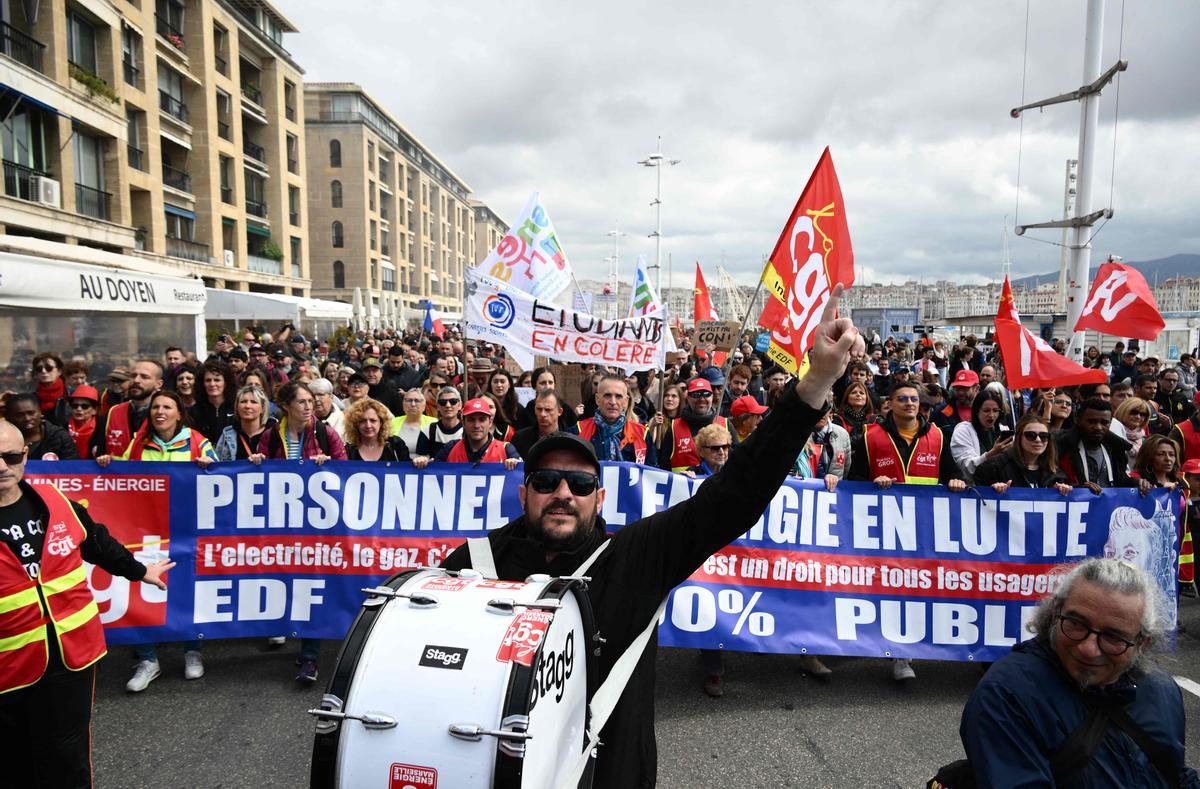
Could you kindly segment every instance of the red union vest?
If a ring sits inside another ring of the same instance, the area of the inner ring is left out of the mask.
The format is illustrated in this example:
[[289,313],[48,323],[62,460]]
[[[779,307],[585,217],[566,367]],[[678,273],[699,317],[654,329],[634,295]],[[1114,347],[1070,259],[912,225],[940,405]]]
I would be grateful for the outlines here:
[[48,663],[47,625],[52,624],[65,667],[76,672],[90,666],[107,653],[97,605],[88,584],[79,546],[88,535],[67,498],[52,485],[45,485],[39,495],[48,510],[40,576],[34,581],[9,548],[0,546],[0,694],[32,685],[42,678]]
[[123,454],[133,438],[133,432],[131,428],[130,411],[131,404],[128,400],[114,406],[109,410],[105,427],[105,453],[114,457],[118,457]]
[[866,426],[865,441],[868,458],[869,476],[872,480],[880,476],[886,476],[905,484],[938,484],[943,437],[941,430],[935,425],[930,424],[927,433],[918,437],[906,468],[892,437],[884,427],[876,423]]
[[[621,444],[622,451],[627,446],[632,446],[636,463],[641,464],[645,463],[647,448],[645,437],[645,426],[627,419],[623,432]],[[585,420],[578,423],[579,435],[586,441],[591,441],[595,434],[597,428],[594,420]]]
[[[670,460],[670,467],[673,472],[682,472],[701,463],[696,447],[694,438],[686,421],[681,417],[677,417],[672,422],[672,435],[674,443]],[[712,423],[728,428],[726,417],[716,416]]]
[[1197,430],[1195,418],[1190,418],[1179,423],[1177,427],[1184,441],[1183,452],[1183,458],[1180,462],[1181,466],[1183,461],[1194,459],[1200,459],[1200,430]]
[[[507,457],[506,449],[507,443],[491,439],[479,462],[484,463],[502,463]],[[468,463],[472,462],[468,457],[465,439],[460,439],[451,449],[447,458],[447,462],[462,463]]]

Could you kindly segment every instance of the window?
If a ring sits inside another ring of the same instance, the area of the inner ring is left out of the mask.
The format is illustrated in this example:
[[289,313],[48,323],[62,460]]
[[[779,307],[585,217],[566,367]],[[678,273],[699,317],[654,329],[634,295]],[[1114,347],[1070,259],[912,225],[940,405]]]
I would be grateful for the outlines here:
[[147,171],[147,164],[145,160],[145,156],[141,130],[144,113],[131,109],[127,106],[127,148],[129,165],[137,170]]
[[345,267],[343,261],[339,260],[335,260],[333,264],[333,277],[334,283],[333,287],[336,289],[345,289]]
[[76,211],[81,214],[105,220],[109,218],[108,194],[104,192],[104,143],[102,139],[89,135],[77,128],[73,136],[76,183]]
[[126,25],[122,25],[122,53],[124,73],[124,81],[128,84],[135,87],[140,87],[141,37]]
[[156,7],[156,14],[159,34],[169,37],[173,36],[182,40],[182,32],[184,28],[184,4],[178,0],[157,0]]
[[288,120],[296,121],[296,88],[295,84],[289,81],[285,80],[284,85],[284,95],[285,115]]
[[231,157],[219,156],[219,171],[221,198],[222,202],[229,204],[234,204],[232,180],[232,161]]
[[382,268],[382,289],[386,291],[396,291],[396,274],[395,270],[387,267]]
[[373,251],[377,248],[377,225],[376,220],[372,219],[369,222],[369,237],[370,247]]
[[299,174],[298,147],[298,139],[295,135],[288,133],[286,136],[286,144],[287,166],[288,171],[295,174]]
[[292,186],[288,186],[289,208],[289,220],[291,225],[298,226],[300,223],[300,191],[298,187]]
[[302,269],[302,254],[301,239],[296,237],[290,237],[290,257],[291,273],[294,278],[300,278]]
[[331,182],[331,207],[336,208],[341,208],[343,205],[343,199],[342,184],[338,179]]
[[182,104],[184,99],[183,76],[178,72],[160,63],[159,66],[159,88],[161,93],[164,93]]
[[98,73],[96,31],[92,24],[73,9],[68,7],[67,11],[68,61],[94,75]]
[[374,181],[368,181],[368,190],[369,210],[374,211],[376,208],[376,189]]
[[342,165],[341,145],[339,140],[335,139],[330,141],[329,145],[330,153],[330,167],[341,167]]
[[[57,117],[51,116],[49,122],[44,111],[19,98],[11,95],[0,97],[0,115],[3,119],[3,124],[0,128],[0,140],[4,160],[43,173],[46,168],[46,128],[48,124],[57,124]],[[6,194],[23,199],[33,199],[29,178],[24,178],[17,172],[10,176],[6,169],[4,183]]]
[[195,223],[194,219],[181,216],[170,212],[165,213],[166,225],[166,236],[169,238],[188,241],[194,241],[194,227]]
[[374,163],[375,155],[374,153],[375,147],[373,142],[367,142],[367,159],[368,169],[370,172],[374,172]]
[[343,224],[339,221],[334,221],[332,224],[331,237],[332,235],[332,247],[337,248],[342,248],[344,244]]

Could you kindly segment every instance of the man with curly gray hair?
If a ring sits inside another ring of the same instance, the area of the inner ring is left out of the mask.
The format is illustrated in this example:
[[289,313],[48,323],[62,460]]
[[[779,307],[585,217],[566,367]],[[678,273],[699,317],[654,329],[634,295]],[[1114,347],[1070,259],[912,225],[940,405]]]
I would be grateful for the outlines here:
[[1148,664],[1147,657],[1166,637],[1155,580],[1126,560],[1090,557],[1066,569],[1054,594],[1040,603],[1028,627],[1035,637],[1015,646],[1013,652],[994,664],[972,694],[963,712],[960,733],[977,786],[1200,786],[1196,772],[1185,764],[1185,713],[1180,690],[1168,674]]

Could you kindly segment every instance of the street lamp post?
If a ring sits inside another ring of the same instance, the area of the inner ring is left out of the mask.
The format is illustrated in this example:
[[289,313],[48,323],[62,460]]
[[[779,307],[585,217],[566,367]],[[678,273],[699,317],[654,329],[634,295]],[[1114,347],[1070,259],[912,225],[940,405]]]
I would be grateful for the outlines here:
[[612,317],[616,318],[619,314],[619,248],[620,238],[627,234],[620,232],[618,224],[614,222],[614,228],[606,234],[613,238],[614,248],[612,257],[605,259],[611,263],[610,274],[610,283],[613,308]]
[[665,299],[667,298],[662,288],[661,275],[661,175],[663,166],[673,166],[679,164],[681,160],[666,158],[661,151],[661,136],[659,136],[656,153],[652,154],[637,164],[646,167],[652,167],[656,169],[656,199],[650,204],[656,207],[656,226],[655,231],[647,236],[655,239],[655,254],[656,286],[661,296]]

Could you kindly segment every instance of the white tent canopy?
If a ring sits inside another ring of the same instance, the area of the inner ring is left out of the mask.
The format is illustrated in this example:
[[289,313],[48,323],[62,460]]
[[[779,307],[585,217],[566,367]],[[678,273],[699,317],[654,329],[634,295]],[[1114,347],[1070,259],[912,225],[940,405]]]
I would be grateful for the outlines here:
[[300,326],[319,322],[348,326],[353,316],[352,305],[341,302],[276,294],[245,292],[220,289],[208,289],[208,300],[205,313],[208,320],[254,323],[259,322],[290,321]]

